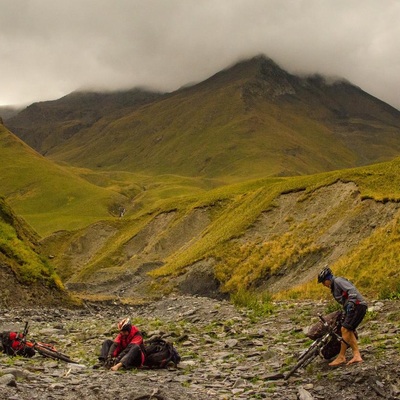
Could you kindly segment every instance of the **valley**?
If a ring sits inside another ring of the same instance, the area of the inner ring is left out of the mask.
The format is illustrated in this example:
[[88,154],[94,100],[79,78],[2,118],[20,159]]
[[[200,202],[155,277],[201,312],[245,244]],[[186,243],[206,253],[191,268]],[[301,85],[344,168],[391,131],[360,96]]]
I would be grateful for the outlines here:
[[[40,303],[49,306],[65,301],[74,305],[86,301],[118,301],[137,304],[179,294],[225,299],[243,293],[255,297],[267,295],[279,299],[326,299],[326,293],[313,283],[316,273],[328,263],[337,274],[342,274],[353,280],[362,292],[375,299],[398,299],[400,290],[398,239],[400,235],[398,207],[400,196],[400,112],[346,81],[318,76],[296,76],[285,71],[269,58],[258,56],[227,67],[202,82],[166,94],[140,89],[106,93],[75,92],[57,100],[32,104],[14,115],[7,114],[0,127],[0,195],[7,211],[2,217],[1,274],[3,278],[1,301],[6,307],[13,303],[7,281],[13,282],[22,304]],[[32,236],[25,252],[21,253],[28,230]]]

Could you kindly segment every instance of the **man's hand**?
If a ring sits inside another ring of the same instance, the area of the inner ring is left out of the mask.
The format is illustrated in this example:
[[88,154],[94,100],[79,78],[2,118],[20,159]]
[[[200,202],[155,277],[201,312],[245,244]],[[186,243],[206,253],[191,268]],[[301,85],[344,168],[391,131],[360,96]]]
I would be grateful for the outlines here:
[[116,361],[116,358],[114,358],[111,356],[107,357],[107,358],[105,362],[105,367],[107,368],[111,368],[115,365]]
[[355,308],[355,304],[353,302],[349,301],[346,306],[346,313],[349,314],[353,312]]

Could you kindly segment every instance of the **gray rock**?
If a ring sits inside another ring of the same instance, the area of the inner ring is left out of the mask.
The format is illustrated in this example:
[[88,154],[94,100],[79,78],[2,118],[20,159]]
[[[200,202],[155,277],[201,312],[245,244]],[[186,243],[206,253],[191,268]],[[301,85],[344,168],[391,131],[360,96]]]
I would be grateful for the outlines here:
[[[307,368],[299,370],[286,382],[283,374],[295,363],[295,357],[309,344],[301,331],[304,326],[308,326],[318,313],[326,309],[326,303],[300,302],[276,302],[274,312],[266,317],[256,319],[246,310],[235,309],[229,302],[200,297],[176,296],[164,298],[151,304],[135,306],[90,304],[90,309],[70,310],[32,309],[8,311],[0,308],[0,318],[17,324],[29,318],[31,322],[30,335],[38,340],[42,339],[40,332],[53,326],[54,331],[49,340],[80,364],[69,364],[36,356],[29,360],[18,358],[12,359],[0,353],[0,375],[11,373],[18,388],[0,384],[0,399],[33,400],[74,400],[78,399],[98,400],[150,398],[158,396],[164,400],[248,400],[257,398],[295,400],[299,399],[334,400],[338,398],[355,399],[385,396],[389,398],[399,397],[400,381],[397,370],[400,359],[398,351],[398,304],[384,301],[380,312],[373,314],[360,328],[360,337],[368,337],[370,344],[359,343],[365,363],[331,370],[322,359],[317,358]],[[113,372],[104,369],[94,370],[90,367],[97,361],[98,352],[104,339],[116,336],[116,322],[121,315],[128,315],[141,322],[139,328],[151,334],[162,334],[174,343],[183,359],[178,368],[170,370],[137,370]],[[323,383],[329,379],[329,392]],[[389,321],[386,317],[390,311],[393,315]]]
[[1,376],[0,377],[0,386],[10,386],[15,387],[17,386],[15,377],[13,374],[9,373],[6,374]]
[[301,400],[314,400],[314,398],[307,390],[302,387],[299,387],[298,392],[298,399]]

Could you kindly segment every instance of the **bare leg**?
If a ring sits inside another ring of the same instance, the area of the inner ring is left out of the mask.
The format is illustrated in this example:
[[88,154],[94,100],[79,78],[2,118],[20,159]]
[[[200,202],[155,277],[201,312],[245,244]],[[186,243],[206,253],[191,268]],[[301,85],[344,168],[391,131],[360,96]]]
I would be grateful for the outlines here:
[[118,363],[112,367],[111,368],[112,371],[118,371],[123,365],[122,363]]
[[347,330],[348,329],[342,327],[342,335],[345,341],[349,344],[351,348],[353,353],[353,357],[352,358],[347,364],[348,365],[355,363],[359,363],[364,361],[363,360],[360,353],[357,340],[353,331]]

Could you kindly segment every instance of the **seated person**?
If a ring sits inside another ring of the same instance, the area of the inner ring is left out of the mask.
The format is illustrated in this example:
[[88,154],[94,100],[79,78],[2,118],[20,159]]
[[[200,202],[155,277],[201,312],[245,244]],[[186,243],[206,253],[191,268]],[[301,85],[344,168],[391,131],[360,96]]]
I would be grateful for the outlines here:
[[118,329],[120,332],[114,340],[108,339],[103,342],[99,358],[99,364],[95,365],[95,369],[101,366],[109,367],[112,371],[116,371],[122,367],[126,369],[135,368],[140,368],[144,363],[145,358],[143,344],[143,339],[141,334],[136,326],[132,325],[129,318],[126,318],[118,323]]

